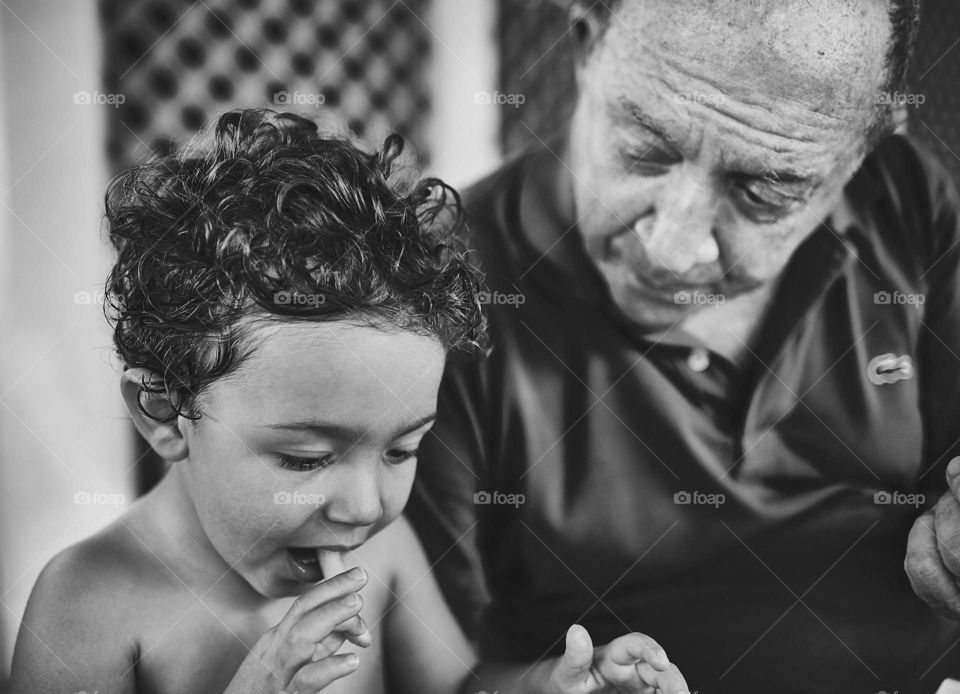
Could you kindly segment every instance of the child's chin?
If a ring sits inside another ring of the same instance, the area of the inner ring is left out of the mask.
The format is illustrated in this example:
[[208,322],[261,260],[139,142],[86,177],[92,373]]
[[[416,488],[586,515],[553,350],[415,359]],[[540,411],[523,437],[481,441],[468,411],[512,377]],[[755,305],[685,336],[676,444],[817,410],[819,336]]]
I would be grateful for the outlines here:
[[281,574],[264,570],[252,575],[244,575],[243,577],[253,590],[261,596],[270,599],[280,599],[299,596],[311,588],[314,584],[301,583]]

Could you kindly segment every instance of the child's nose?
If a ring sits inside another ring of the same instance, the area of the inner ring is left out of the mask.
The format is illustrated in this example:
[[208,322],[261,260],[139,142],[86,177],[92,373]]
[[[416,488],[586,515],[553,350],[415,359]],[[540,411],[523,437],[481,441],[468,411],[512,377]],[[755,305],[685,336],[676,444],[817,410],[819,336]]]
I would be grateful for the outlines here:
[[381,499],[379,474],[375,466],[364,466],[336,480],[335,488],[329,488],[325,494],[327,500],[325,514],[330,521],[347,525],[368,526],[378,521],[383,513]]

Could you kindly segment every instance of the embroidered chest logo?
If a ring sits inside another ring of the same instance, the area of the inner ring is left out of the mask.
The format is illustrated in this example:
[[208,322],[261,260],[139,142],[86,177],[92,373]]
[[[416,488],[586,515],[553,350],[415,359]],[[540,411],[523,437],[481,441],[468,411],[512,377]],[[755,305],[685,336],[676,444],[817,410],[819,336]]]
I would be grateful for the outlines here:
[[916,372],[912,358],[908,355],[897,356],[891,352],[873,357],[867,365],[867,375],[870,382],[876,385],[890,384],[895,382],[912,378]]

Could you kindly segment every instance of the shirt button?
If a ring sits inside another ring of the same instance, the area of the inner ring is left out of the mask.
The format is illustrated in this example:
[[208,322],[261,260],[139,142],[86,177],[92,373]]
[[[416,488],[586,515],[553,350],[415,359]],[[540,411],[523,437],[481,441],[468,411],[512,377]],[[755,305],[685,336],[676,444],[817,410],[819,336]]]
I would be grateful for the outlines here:
[[687,361],[688,368],[695,372],[703,372],[710,366],[710,357],[708,351],[702,347],[695,347],[688,356]]

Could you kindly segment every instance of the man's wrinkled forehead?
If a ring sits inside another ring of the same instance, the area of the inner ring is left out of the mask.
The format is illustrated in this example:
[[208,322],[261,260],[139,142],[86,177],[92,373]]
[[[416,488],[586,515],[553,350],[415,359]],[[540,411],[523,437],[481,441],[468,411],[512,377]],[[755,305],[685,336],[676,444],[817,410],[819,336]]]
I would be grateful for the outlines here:
[[733,98],[767,95],[772,99],[800,101],[816,112],[841,117],[871,105],[872,97],[882,84],[890,32],[886,0],[666,0],[620,0],[597,51],[607,51],[620,65],[657,60],[666,67],[697,75]]

